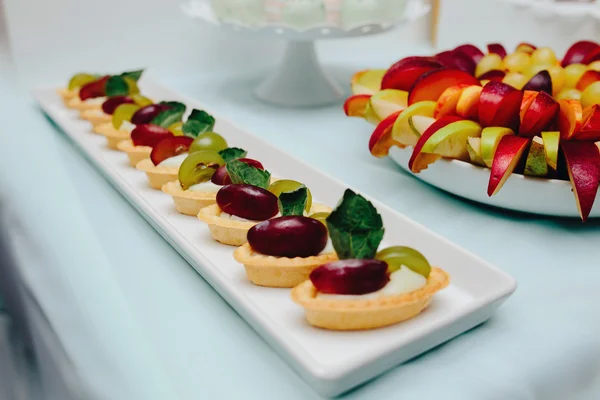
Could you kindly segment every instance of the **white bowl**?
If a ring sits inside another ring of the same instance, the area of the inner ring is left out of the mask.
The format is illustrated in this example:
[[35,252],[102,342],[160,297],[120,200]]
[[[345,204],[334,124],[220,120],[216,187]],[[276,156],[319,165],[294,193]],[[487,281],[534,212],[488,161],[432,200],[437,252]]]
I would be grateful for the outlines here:
[[[492,206],[523,212],[550,216],[569,217],[580,217],[570,182],[559,180],[527,177],[519,174],[512,174],[498,194],[488,197],[487,190],[490,172],[488,168],[479,167],[466,162],[455,160],[442,159],[429,166],[426,170],[413,175],[423,181],[438,188],[461,197]],[[412,153],[412,148],[401,149],[394,146],[390,151],[390,157],[404,169],[412,174],[408,168],[408,162]],[[598,196],[589,217],[600,217],[600,196]]]

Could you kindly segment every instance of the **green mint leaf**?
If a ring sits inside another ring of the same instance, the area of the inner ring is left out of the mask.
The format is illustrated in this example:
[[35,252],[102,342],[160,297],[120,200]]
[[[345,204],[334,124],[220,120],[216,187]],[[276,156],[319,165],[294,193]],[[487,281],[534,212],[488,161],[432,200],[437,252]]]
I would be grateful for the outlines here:
[[190,137],[195,138],[201,133],[203,133],[207,131],[203,129],[206,127],[201,123],[197,121],[193,120],[188,120],[183,124],[182,129],[184,135]]
[[295,190],[290,192],[282,192],[279,196],[278,202],[279,206],[280,213],[284,216],[303,216],[308,197],[308,190],[306,186],[302,185],[302,186]]
[[267,189],[270,183],[270,179],[271,175],[268,171],[262,170],[238,160],[232,160],[226,164],[227,171],[233,183],[236,184],[243,183]]
[[227,148],[220,151],[218,152],[225,161],[227,163],[233,160],[245,157],[247,155],[247,151],[243,149],[239,148],[231,147],[233,148]]
[[161,102],[160,104],[168,105],[166,106],[170,107],[167,110],[163,111],[156,116],[151,122],[152,124],[167,128],[174,123],[182,121],[183,116],[187,107],[183,104],[178,102]]
[[188,116],[188,121],[194,120],[199,122],[209,127],[210,127],[206,132],[210,131],[214,128],[215,122],[215,118],[211,115],[204,111],[203,110],[193,109],[189,117]]
[[212,131],[215,123],[215,119],[210,115],[204,111],[193,109],[191,114],[188,119],[184,124],[182,128],[185,135],[194,138],[198,136],[199,134]]
[[381,216],[373,205],[363,197],[347,189],[341,202],[326,220],[333,246],[340,259],[371,259],[375,257],[379,244],[383,238],[384,232],[383,224]]
[[125,79],[121,76],[111,76],[108,80],[106,84],[106,88],[105,89],[107,97],[120,96],[126,96],[129,92],[129,87]]
[[143,69],[140,70],[130,71],[122,73],[121,76],[129,78],[137,82],[141,77],[144,71]]

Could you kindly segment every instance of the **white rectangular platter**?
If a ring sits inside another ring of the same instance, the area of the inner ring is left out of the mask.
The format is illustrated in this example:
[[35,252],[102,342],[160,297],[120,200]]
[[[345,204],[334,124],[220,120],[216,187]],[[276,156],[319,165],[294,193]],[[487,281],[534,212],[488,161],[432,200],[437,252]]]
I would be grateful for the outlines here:
[[[289,364],[315,391],[324,396],[336,396],[435,346],[444,342],[487,320],[497,308],[516,288],[516,280],[502,271],[382,204],[371,199],[382,215],[386,229],[383,245],[405,245],[417,248],[435,265],[445,269],[451,276],[451,286],[437,294],[428,309],[416,318],[397,325],[377,330],[356,332],[335,332],[313,328],[305,322],[302,308],[292,302],[288,290],[257,287],[247,281],[244,268],[231,257],[234,248],[214,242],[206,226],[196,218],[177,214],[170,196],[148,187],[145,174],[128,166],[126,154],[106,148],[104,136],[92,134],[88,123],[78,119],[77,114],[65,108],[54,89],[41,89],[33,93],[43,109],[111,183],[190,264]],[[140,85],[145,94],[157,100],[178,100],[193,108],[203,109],[213,114],[217,121],[215,130],[223,135],[230,145],[247,149],[250,157],[260,160],[273,175],[302,181],[310,188],[316,201],[335,207],[347,186],[281,151],[214,113],[207,107],[190,98],[179,95],[148,79],[144,79]]]

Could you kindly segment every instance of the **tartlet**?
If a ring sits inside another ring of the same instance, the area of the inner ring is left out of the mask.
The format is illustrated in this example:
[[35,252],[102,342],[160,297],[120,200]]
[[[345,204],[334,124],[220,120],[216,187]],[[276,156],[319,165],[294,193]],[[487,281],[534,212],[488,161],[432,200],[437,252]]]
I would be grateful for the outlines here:
[[147,176],[149,185],[154,189],[161,190],[164,185],[168,183],[177,179],[178,175],[179,167],[174,167],[158,166],[153,163],[150,158],[147,158],[136,164],[136,169],[145,172]]
[[80,117],[85,120],[89,121],[94,127],[100,125],[112,122],[112,116],[103,112],[102,109],[88,109],[80,111]]
[[308,322],[314,326],[331,330],[359,330],[372,329],[387,326],[413,318],[422,312],[429,304],[433,295],[448,286],[450,281],[449,275],[440,268],[432,267],[431,272],[424,287],[415,291],[399,295],[365,299],[350,299],[346,300],[318,298],[316,289],[310,280],[304,282],[294,288],[291,292],[291,299],[305,309],[305,315]]
[[110,123],[101,124],[94,128],[94,132],[99,134],[105,136],[107,141],[107,147],[115,150],[119,150],[118,145],[121,141],[129,139],[131,134],[128,130],[122,129],[115,129],[111,121]]
[[130,166],[134,167],[143,160],[149,158],[152,151],[152,147],[148,146],[134,146],[132,139],[126,139],[118,142],[117,149],[126,153],[128,157]]
[[202,208],[215,204],[216,200],[216,193],[212,192],[206,192],[186,190],[182,189],[180,182],[177,180],[169,182],[162,186],[161,190],[168,195],[172,196],[176,210],[182,214],[190,216],[197,216]]
[[102,104],[106,99],[106,97],[91,98],[83,101],[77,96],[68,101],[67,107],[74,109],[81,111],[79,112],[90,110],[101,110]]
[[70,90],[67,88],[59,88],[61,89],[57,89],[57,93],[62,99],[65,106],[69,107],[69,103],[80,94],[78,90]]

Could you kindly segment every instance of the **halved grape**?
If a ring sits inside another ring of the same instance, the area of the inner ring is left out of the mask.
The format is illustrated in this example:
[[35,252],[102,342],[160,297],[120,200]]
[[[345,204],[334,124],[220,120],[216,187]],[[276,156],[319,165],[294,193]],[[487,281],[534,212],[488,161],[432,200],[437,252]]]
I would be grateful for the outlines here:
[[[246,184],[234,184],[225,186],[218,191],[216,198],[216,202],[223,212],[243,218],[256,221],[262,221],[273,217],[279,212],[278,205],[278,200],[276,196],[270,192],[259,187]],[[193,155],[199,153],[191,153]]]
[[133,116],[140,108],[137,104],[121,104],[114,110],[112,118],[112,123],[114,128],[118,130],[121,126],[124,121],[131,121]]
[[104,113],[111,115],[114,113],[116,108],[122,104],[134,104],[133,100],[127,96],[114,96],[107,99],[102,105],[102,109]]
[[379,290],[385,286],[389,280],[389,276],[387,272],[388,265],[384,262],[379,260],[369,260],[347,259],[322,265],[311,272],[310,279],[313,284],[319,293],[349,295],[359,295],[371,293]]
[[375,259],[386,262],[388,265],[388,270],[390,274],[400,269],[402,265],[403,265],[415,272],[427,278],[429,277],[431,271],[431,267],[427,259],[419,252],[413,248],[402,246],[392,246],[394,247],[389,247],[382,250],[377,253]]
[[193,152],[205,150],[210,150],[218,152],[228,147],[226,140],[220,135],[214,132],[208,132],[198,135],[190,148],[190,152]]
[[[232,181],[228,173],[226,165],[219,167],[212,177],[211,182],[217,185],[222,185],[220,186],[232,184]],[[238,160],[259,169],[264,170],[263,164],[256,160],[248,158],[241,158]]]
[[135,104],[139,105],[140,107],[144,107],[153,104],[153,101],[147,97],[144,96],[138,93],[135,93],[131,95],[131,97]]
[[320,222],[326,227],[327,227],[326,222],[327,217],[329,217],[330,213],[326,212],[317,212],[319,213],[314,213],[309,217],[319,221]]
[[280,257],[308,257],[317,255],[325,248],[328,238],[327,231],[323,224],[314,219],[301,216],[284,216],[265,221],[252,227],[249,231],[247,237],[249,243],[252,249],[262,254]]
[[186,190],[193,185],[210,180],[212,176],[219,167],[225,165],[225,162],[221,156],[215,151],[206,150],[192,153],[184,160],[179,169],[178,178],[183,189]]
[[140,92],[139,87],[138,89],[137,81],[129,77],[124,77],[124,79],[127,85],[129,90],[128,93],[131,94],[136,94]]
[[71,78],[68,85],[68,89],[71,90],[76,90],[80,88],[89,83],[93,82],[97,80],[97,77],[91,74],[85,73],[78,73]]
[[160,104],[150,104],[152,105],[145,106],[141,108],[132,116],[131,121],[134,125],[148,124],[159,114],[165,109],[165,106]]
[[144,124],[136,127],[131,133],[131,140],[135,146],[147,146],[152,147],[156,146],[159,142],[165,139],[173,136],[171,132],[166,129],[161,127],[157,125],[149,124]]
[[[300,188],[303,184],[297,181],[288,179],[284,179],[273,182],[269,187],[268,190],[273,193],[278,197],[285,192],[292,192]],[[307,187],[307,200],[305,208],[307,212],[311,209],[312,205],[312,195],[309,189]]]
[[105,90],[106,86],[109,76],[105,76],[92,82],[87,83],[80,88],[79,95],[80,100],[84,101],[91,98],[95,98],[105,96],[106,92]]
[[180,122],[176,122],[170,125],[167,129],[173,133],[173,135],[178,136],[184,136],[183,127],[183,122],[179,121]]
[[188,152],[190,146],[193,138],[185,137],[174,137],[169,137],[162,140],[155,145],[151,153],[150,158],[154,165],[158,165],[163,161],[169,158],[174,157],[180,154]]

